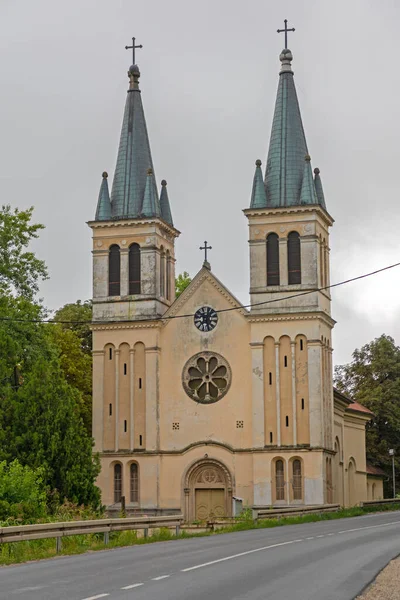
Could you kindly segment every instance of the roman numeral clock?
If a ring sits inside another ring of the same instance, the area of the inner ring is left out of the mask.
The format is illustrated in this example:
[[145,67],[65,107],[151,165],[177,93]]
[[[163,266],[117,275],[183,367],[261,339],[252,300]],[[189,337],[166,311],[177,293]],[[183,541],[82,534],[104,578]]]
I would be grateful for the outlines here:
[[218,315],[214,309],[208,306],[204,306],[197,310],[194,316],[194,323],[197,328],[198,329],[203,332],[209,332],[213,330],[216,326],[218,322]]

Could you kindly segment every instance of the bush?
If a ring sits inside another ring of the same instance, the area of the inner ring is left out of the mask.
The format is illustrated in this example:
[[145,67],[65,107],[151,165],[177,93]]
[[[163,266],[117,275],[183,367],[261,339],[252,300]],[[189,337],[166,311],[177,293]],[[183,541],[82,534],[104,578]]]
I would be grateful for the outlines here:
[[18,460],[15,460],[9,464],[5,461],[0,462],[0,521],[5,521],[10,518],[21,522],[46,517],[46,490],[43,481],[43,468],[34,469],[27,466],[22,466]]

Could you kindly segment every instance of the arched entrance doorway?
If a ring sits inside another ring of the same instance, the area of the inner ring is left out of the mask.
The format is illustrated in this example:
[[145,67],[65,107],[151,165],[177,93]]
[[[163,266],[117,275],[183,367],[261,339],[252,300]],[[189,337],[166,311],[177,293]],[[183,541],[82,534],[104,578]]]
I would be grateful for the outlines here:
[[223,464],[216,460],[212,459],[204,459],[197,462],[189,468],[186,474],[184,491],[185,495],[185,512],[186,520],[190,522],[196,520],[202,521],[231,515],[232,507],[232,483],[231,476],[227,468]]

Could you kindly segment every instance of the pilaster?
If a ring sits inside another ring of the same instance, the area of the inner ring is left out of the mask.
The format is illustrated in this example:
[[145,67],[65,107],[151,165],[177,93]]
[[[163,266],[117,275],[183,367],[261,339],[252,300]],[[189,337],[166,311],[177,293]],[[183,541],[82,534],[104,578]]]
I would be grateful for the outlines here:
[[253,447],[264,447],[265,443],[265,433],[264,429],[265,425],[264,410],[264,389],[263,370],[264,366],[263,355],[264,342],[250,342],[252,357],[252,417],[253,439]]
[[156,346],[145,349],[146,359],[146,450],[151,451],[157,451],[160,447],[160,425],[159,402],[159,368],[160,348]]

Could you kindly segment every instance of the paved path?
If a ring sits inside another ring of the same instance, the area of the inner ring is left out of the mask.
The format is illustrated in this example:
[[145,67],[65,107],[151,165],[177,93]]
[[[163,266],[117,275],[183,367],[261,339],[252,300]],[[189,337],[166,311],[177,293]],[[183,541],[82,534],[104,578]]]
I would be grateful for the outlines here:
[[400,550],[400,511],[355,518],[220,535],[211,537],[158,543],[42,561],[0,569],[0,600],[96,600],[102,598],[111,600],[352,600]]

